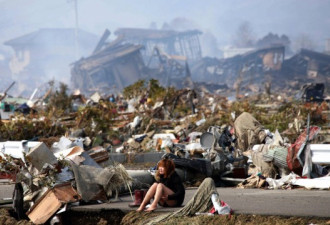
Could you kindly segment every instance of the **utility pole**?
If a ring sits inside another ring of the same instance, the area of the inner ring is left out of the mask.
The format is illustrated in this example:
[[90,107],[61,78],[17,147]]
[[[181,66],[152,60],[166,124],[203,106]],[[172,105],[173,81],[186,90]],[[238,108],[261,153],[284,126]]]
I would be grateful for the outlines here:
[[79,27],[78,16],[78,0],[71,0],[74,2],[75,18],[75,58],[77,61],[80,54],[79,49],[79,38],[78,31]]
[[79,28],[78,15],[78,0],[67,0],[68,4],[69,3],[73,2],[74,6],[75,14],[75,36],[74,34],[75,38],[75,60],[78,60],[80,54],[79,47],[79,37],[78,32]]

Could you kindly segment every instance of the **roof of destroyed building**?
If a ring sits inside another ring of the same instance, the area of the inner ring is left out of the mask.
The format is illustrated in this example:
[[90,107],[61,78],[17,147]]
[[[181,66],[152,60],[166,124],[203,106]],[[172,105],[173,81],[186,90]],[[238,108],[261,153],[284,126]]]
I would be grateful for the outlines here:
[[124,44],[117,44],[114,46],[110,44],[110,45],[102,50],[86,58],[84,58],[78,61],[77,64],[80,64],[80,68],[83,69],[89,70],[94,68],[98,68],[100,66],[104,64],[108,64],[110,62],[128,55],[140,50],[140,49],[144,47],[142,45]]
[[307,56],[316,60],[321,61],[325,61],[329,63],[330,63],[330,55],[321,53],[319,52],[314,51],[306,49],[301,49],[299,53],[296,55]]
[[298,53],[294,55],[290,58],[284,61],[284,65],[286,68],[290,68],[295,70],[296,72],[300,71],[301,73],[305,73],[304,71],[306,70],[308,61],[316,61],[318,65],[317,67],[318,69],[317,70],[325,74],[329,74],[330,60],[330,55],[310,50],[305,49],[301,49]]
[[268,52],[270,51],[281,50],[284,52],[285,48],[284,46],[271,46],[273,47],[269,47],[261,48],[249,51],[243,54],[232,57],[232,59],[237,57],[238,58],[247,59],[245,58],[253,57],[258,54]]
[[285,47],[283,46],[271,46],[273,47],[269,47],[252,50],[247,52],[243,54],[238,55],[228,58],[222,59],[222,62],[227,63],[235,63],[239,62],[243,60],[250,60],[251,58],[253,59],[260,54],[263,54],[271,51],[275,51],[279,50],[283,52],[283,55],[285,51]]
[[[4,42],[5,45],[13,46],[22,45],[29,45],[47,43],[53,43],[51,44],[60,43],[70,43],[74,44],[75,38],[75,29],[73,28],[43,28],[33,32]],[[78,32],[79,42],[80,44],[85,43],[93,43],[93,44],[97,42],[98,38],[97,36],[93,34],[79,29]]]
[[179,32],[180,31],[168,30],[161,30],[149,29],[129,28],[120,28],[114,32],[117,35],[123,35],[127,38],[138,39],[164,39],[173,37],[178,36],[197,35],[202,33],[201,31],[197,30],[190,30]]

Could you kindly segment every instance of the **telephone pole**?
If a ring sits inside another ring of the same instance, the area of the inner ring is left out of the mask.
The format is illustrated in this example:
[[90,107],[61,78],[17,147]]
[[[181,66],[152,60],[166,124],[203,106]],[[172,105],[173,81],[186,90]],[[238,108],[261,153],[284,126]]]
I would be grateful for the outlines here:
[[78,16],[78,0],[72,0],[74,1],[75,17],[75,58],[77,61],[80,54],[79,51],[79,38],[78,31],[79,27]]

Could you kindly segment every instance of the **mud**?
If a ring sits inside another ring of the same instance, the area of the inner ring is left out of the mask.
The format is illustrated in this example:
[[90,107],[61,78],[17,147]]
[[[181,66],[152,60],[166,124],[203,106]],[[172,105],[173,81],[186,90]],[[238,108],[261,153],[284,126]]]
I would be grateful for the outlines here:
[[14,215],[13,211],[12,211],[5,209],[1,208],[3,209],[0,209],[0,224],[3,225],[33,225],[33,223],[26,220],[21,220],[19,221],[15,219],[15,215]]
[[[256,224],[275,225],[290,225],[313,224],[319,224],[317,225],[326,224],[330,224],[330,218],[321,218],[299,217],[290,217],[272,216],[250,215],[235,215],[227,216],[215,215],[213,216],[200,216],[188,217],[172,218],[164,222],[157,224],[162,225],[192,225],[211,224],[234,225],[252,225]],[[129,212],[123,219],[121,225],[126,225],[133,224],[142,225],[158,214],[156,213],[143,213]]]
[[[157,224],[162,225],[191,225],[212,224],[235,225],[252,225],[256,224],[273,225],[296,225],[305,224],[330,225],[330,218],[297,217],[268,216],[254,215],[236,215],[234,214],[230,216],[213,215],[213,216],[204,216],[185,217],[173,218]],[[118,209],[102,211],[68,211],[60,215],[60,222],[55,224],[66,225],[72,224],[97,225],[130,225],[134,224],[139,225],[144,225],[155,217],[162,213],[156,212],[149,213],[145,212],[139,213],[133,211],[126,213]],[[17,221],[11,210],[0,209],[0,224],[13,225],[33,225],[33,223],[26,220]],[[46,224],[50,224],[49,220]]]
[[86,212],[88,211],[73,211],[65,212],[61,217],[61,219],[62,225],[70,225],[74,224],[89,225],[117,225],[121,224],[121,220],[125,215],[125,213],[120,210],[115,209],[110,211],[109,210],[105,211],[92,212],[92,211]]

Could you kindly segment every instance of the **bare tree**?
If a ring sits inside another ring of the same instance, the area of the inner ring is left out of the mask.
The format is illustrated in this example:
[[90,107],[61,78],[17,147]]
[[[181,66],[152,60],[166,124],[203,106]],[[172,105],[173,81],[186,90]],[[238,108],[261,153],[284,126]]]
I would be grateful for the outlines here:
[[255,41],[255,37],[254,32],[250,23],[251,22],[245,21],[244,22],[240,24],[235,34],[233,41],[235,46],[238,47],[253,47]]

